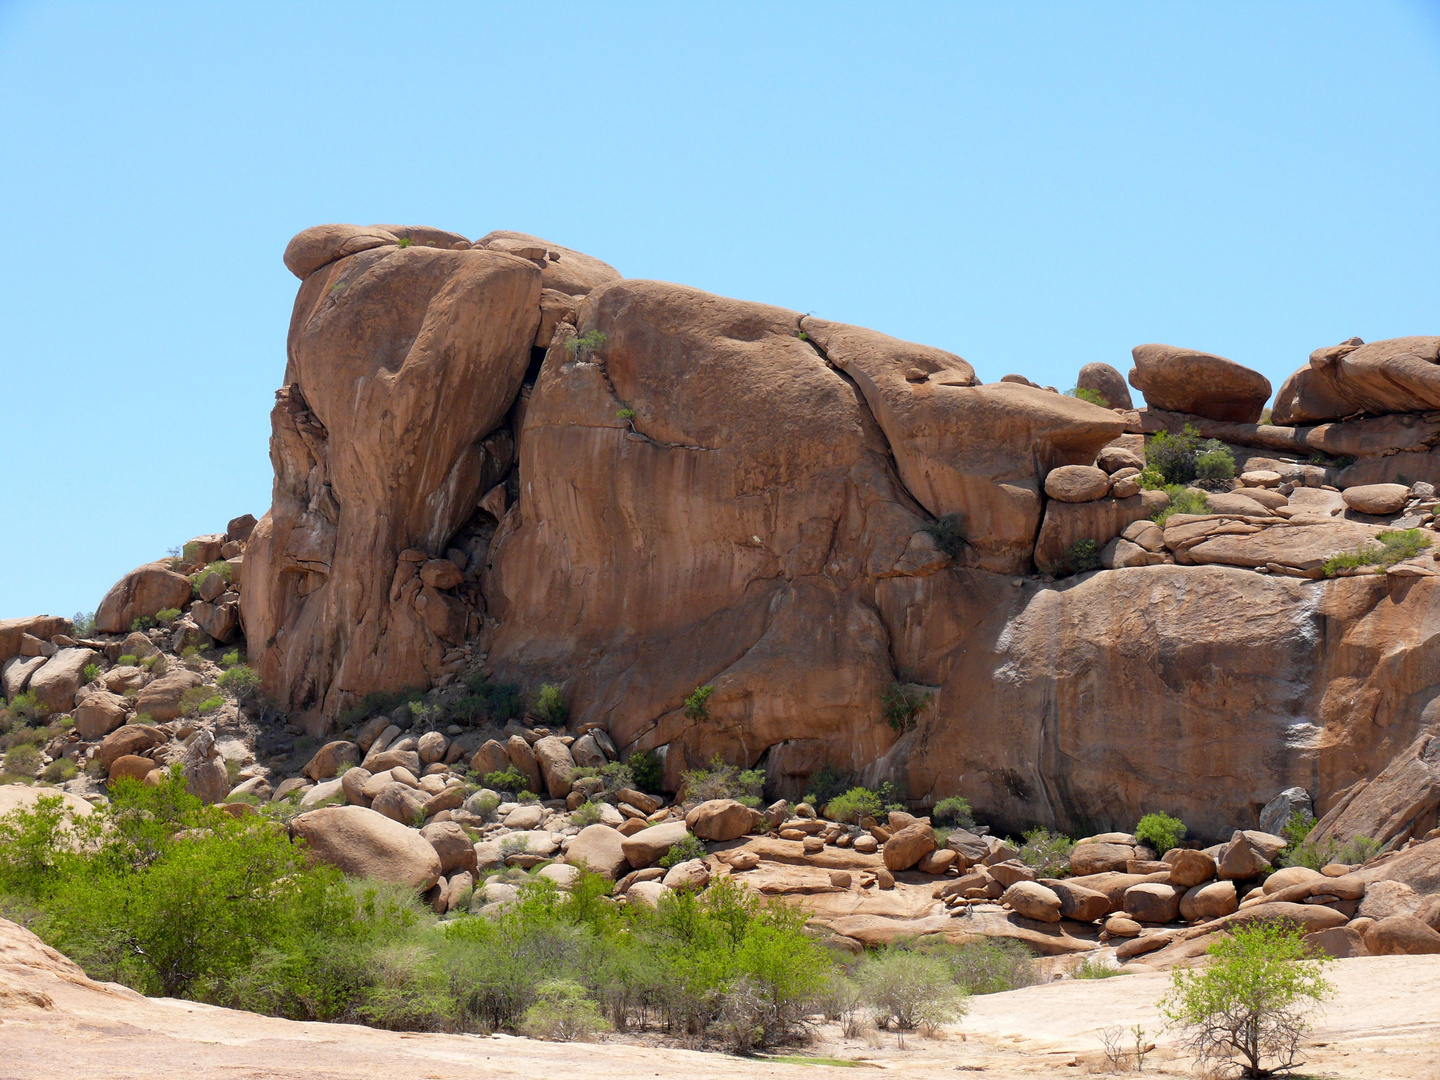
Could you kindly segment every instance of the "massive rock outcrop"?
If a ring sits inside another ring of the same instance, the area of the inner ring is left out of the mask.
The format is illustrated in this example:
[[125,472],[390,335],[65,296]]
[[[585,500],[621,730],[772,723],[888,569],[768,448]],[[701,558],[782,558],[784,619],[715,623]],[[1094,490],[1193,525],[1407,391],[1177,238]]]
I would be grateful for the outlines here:
[[[432,683],[454,669],[457,644],[479,638],[489,672],[527,685],[560,682],[574,724],[604,726],[623,751],[662,750],[668,781],[715,756],[764,768],[787,795],[823,764],[903,783],[917,803],[964,793],[1000,827],[1126,828],[1149,809],[1181,814],[1202,835],[1249,823],[1279,790],[1304,786],[1324,814],[1348,786],[1376,774],[1436,718],[1434,571],[1415,558],[1382,574],[1318,581],[1326,558],[1368,543],[1386,522],[1355,516],[1332,490],[1340,468],[1311,454],[1355,454],[1365,462],[1427,456],[1440,442],[1440,422],[1415,411],[1306,427],[1255,424],[1269,384],[1233,362],[1173,347],[1140,347],[1135,381],[1152,405],[1146,410],[1105,409],[1013,378],[984,386],[963,358],[875,332],[665,283],[622,279],[608,265],[524,234],[494,233],[471,245],[456,233],[391,226],[324,226],[295,238],[286,262],[303,278],[274,422],[275,502],[245,550],[244,629],[269,693],[290,710],[309,710],[314,731],[363,692]],[[1204,512],[1150,524],[1168,496],[1138,489],[1143,433],[1190,425],[1227,443],[1253,478]],[[881,718],[881,696],[900,683],[918,705],[913,717]],[[1364,397],[1367,409],[1421,403],[1422,370],[1404,397]],[[1429,522],[1424,490],[1415,487],[1394,519]],[[1032,574],[1094,566],[1095,550],[1109,571],[1055,582]],[[1045,487],[1048,474],[1063,466],[1094,483]],[[683,705],[698,686],[714,687],[702,709]]]

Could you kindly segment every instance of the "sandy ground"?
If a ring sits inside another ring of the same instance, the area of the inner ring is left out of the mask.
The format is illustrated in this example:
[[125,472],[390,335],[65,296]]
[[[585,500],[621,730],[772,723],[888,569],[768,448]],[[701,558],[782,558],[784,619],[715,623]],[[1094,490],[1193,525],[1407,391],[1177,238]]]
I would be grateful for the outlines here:
[[[721,1054],[646,1046],[616,1037],[594,1044],[553,1044],[519,1038],[395,1033],[344,1025],[298,1023],[186,1002],[144,998],[122,988],[92,982],[57,954],[12,935],[0,944],[0,1078],[17,1080],[194,1078],[396,1080],[474,1076],[536,1080],[612,1080],[682,1076],[687,1080],[809,1077],[833,1067],[740,1059]],[[1171,1049],[1154,1006],[1170,982],[1164,973],[1145,973],[1095,981],[1064,981],[972,999],[968,1017],[938,1038],[908,1037],[902,1050],[893,1034],[871,1033],[867,1039],[843,1040],[837,1027],[823,1028],[815,1044],[799,1052],[923,1078],[970,1073],[1002,1080],[1103,1071],[1100,1030],[1139,1024],[1160,1044],[1144,1071],[1175,1076],[1199,1075]],[[1351,959],[1330,968],[1338,996],[1320,1017],[1307,1056],[1306,1075],[1363,1080],[1433,1080],[1440,1075],[1440,956]]]

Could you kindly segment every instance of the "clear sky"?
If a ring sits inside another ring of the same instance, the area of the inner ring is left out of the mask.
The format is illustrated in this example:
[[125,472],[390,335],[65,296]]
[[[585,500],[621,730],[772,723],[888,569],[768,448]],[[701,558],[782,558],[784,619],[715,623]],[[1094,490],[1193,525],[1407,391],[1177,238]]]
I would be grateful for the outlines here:
[[1214,351],[1263,371],[1275,386],[1321,344],[1440,331],[1440,7],[1435,3],[850,4],[846,3],[324,4],[0,3],[0,212],[12,238],[0,268],[0,617],[92,609],[123,571],[269,503],[268,413],[283,372],[285,333],[296,284],[280,261],[289,236],[321,221],[425,223],[477,236],[497,227],[527,231],[606,259],[628,276],[666,279],[861,324],[960,353],[989,381],[1013,371],[1064,389],[1090,360],[1128,369],[1131,346],[1154,340]]

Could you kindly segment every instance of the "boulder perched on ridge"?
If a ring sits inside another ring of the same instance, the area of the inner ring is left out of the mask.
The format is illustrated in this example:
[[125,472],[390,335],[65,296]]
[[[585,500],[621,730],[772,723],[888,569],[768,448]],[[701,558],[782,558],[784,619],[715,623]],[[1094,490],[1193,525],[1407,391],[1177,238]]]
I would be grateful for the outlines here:
[[1148,344],[1135,347],[1132,351],[1135,364],[1129,375],[1129,383],[1144,394],[1147,404],[1154,408],[1190,414],[1217,421],[1250,424],[1257,422],[1271,393],[1270,383],[1263,375],[1223,357],[1170,345]]

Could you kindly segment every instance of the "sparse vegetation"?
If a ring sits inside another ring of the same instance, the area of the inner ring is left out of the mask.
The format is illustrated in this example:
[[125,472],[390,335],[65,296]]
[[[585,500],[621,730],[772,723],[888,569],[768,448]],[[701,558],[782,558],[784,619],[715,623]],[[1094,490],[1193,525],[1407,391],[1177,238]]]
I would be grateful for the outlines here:
[[1019,861],[1034,869],[1039,877],[1058,878],[1069,874],[1069,856],[1074,846],[1074,841],[1062,834],[1053,833],[1043,828],[1037,828],[1024,833],[1024,843],[1019,846]]
[[672,868],[678,864],[696,859],[704,859],[708,854],[704,845],[700,840],[688,832],[681,840],[671,846],[664,856],[663,855],[657,864],[666,869]]
[[827,762],[807,778],[805,794],[805,801],[813,800],[812,805],[824,806],[836,797],[846,792],[853,786],[851,774]]
[[564,346],[571,359],[584,361],[589,359],[594,353],[604,345],[607,339],[605,334],[598,330],[592,330],[585,334],[571,337],[565,341]]
[[5,753],[3,760],[3,772],[7,775],[32,779],[41,766],[41,752],[37,746],[29,743],[22,743],[10,747]]
[[931,814],[932,821],[935,825],[954,827],[969,830],[975,827],[972,808],[964,797],[953,796],[938,801],[932,809]]
[[1042,575],[1054,578],[1070,576],[1100,569],[1099,544],[1093,539],[1078,540],[1066,550],[1058,562],[1045,565],[1039,568]]
[[585,987],[575,981],[562,979],[540,983],[536,989],[536,1002],[525,1013],[520,1028],[522,1033],[531,1037],[551,1041],[590,1041],[599,1031],[608,1030],[610,1026],[601,1014],[597,1004],[588,995]]
[[1157,855],[1161,855],[1175,847],[1186,836],[1187,828],[1182,821],[1162,812],[1145,814],[1135,826],[1134,833],[1137,839],[1154,850]]
[[1078,387],[1065,391],[1067,395],[1107,409],[1111,407],[1107,398],[1100,392],[1091,388],[1083,387]]
[[1163,488],[1170,500],[1167,506],[1151,514],[1154,521],[1163,526],[1170,517],[1176,514],[1203,515],[1209,512],[1205,493],[1192,488],[1167,483]]
[[636,415],[635,410],[629,407],[625,407],[618,410],[616,415],[618,420],[622,422],[629,422],[634,420]]
[[47,713],[46,709],[33,692],[28,691],[15,695],[0,711],[0,733],[7,733],[43,720]]
[[1280,863],[1284,866],[1304,866],[1318,871],[1328,864],[1361,865],[1380,852],[1382,845],[1369,837],[1357,836],[1342,842],[1332,839],[1319,844],[1308,838],[1309,828],[1305,839],[1282,853]]
[[122,654],[116,659],[117,666],[138,666],[138,659],[135,654]]
[[79,770],[73,761],[63,757],[55,760],[44,767],[41,776],[43,782],[53,784],[60,784],[76,778]]
[[867,817],[879,820],[884,813],[884,805],[879,795],[867,788],[856,786],[830,800],[825,807],[826,816],[832,820],[854,825],[859,825],[862,820]]
[[1124,970],[1113,964],[1106,961],[1087,958],[1072,972],[1072,978],[1084,980],[1093,980],[1109,978],[1127,974]]
[[173,608],[166,608],[157,612],[155,618],[157,623],[163,627],[169,627],[179,618],[181,613],[179,609]]
[[634,786],[640,791],[652,794],[659,794],[662,790],[662,781],[663,765],[660,758],[653,750],[646,749],[633,752],[624,763],[632,778]]
[[240,703],[244,703],[254,699],[260,693],[260,679],[257,673],[247,665],[236,662],[215,679],[218,685],[232,693]]
[[95,632],[96,623],[95,612],[77,612],[72,619],[72,635],[78,639],[91,637]]
[[1161,1003],[1161,1014],[1184,1033],[1185,1045],[1203,1065],[1239,1066],[1243,1077],[1265,1077],[1300,1064],[1299,1043],[1309,1028],[1309,1013],[1333,994],[1333,987],[1324,977],[1325,959],[1311,959],[1298,930],[1290,924],[1259,922],[1232,927],[1231,936],[1209,947],[1210,966],[1174,971],[1170,992]]
[[561,689],[557,684],[542,684],[536,695],[534,705],[535,715],[548,724],[558,727],[565,725],[567,715],[567,710]]
[[151,616],[140,615],[133,618],[129,629],[133,632],[144,632],[156,626],[156,619]]
[[598,823],[601,818],[600,808],[594,801],[587,801],[569,813],[569,819],[572,825],[583,827]]
[[929,702],[931,697],[930,693],[915,686],[897,681],[890,684],[881,696],[881,708],[883,719],[895,730],[902,733],[911,730],[915,727],[918,715]]
[[91,663],[84,666],[82,673],[83,682],[87,684],[93,681],[99,677],[101,673],[101,669],[98,664]]
[[1381,531],[1377,536],[1378,544],[1368,544],[1353,552],[1333,555],[1322,565],[1326,577],[1332,577],[1343,570],[1372,565],[1384,568],[1414,557],[1430,547],[1432,543],[1431,537],[1419,529]]
[[965,993],[952,979],[949,967],[943,960],[913,950],[895,949],[865,959],[858,968],[856,976],[878,1027],[895,1029],[900,1033],[903,1046],[903,1033],[922,1027],[935,1028],[960,1018],[966,1011]]
[[684,715],[688,718],[694,720],[704,720],[709,718],[707,702],[714,690],[713,685],[704,685],[696,688],[684,701]]
[[947,513],[922,526],[922,530],[932,537],[937,548],[953,559],[958,559],[963,555],[967,542],[962,514],[954,513]]
[[484,786],[499,792],[516,793],[529,790],[529,780],[512,765],[506,767],[506,769],[485,774],[482,781]]
[[705,768],[683,772],[681,780],[681,788],[686,802],[701,802],[713,799],[731,798],[753,807],[759,806],[765,779],[764,769],[743,769],[739,766],[727,764],[718,754]]
[[[1147,468],[1153,468],[1167,484],[1187,484],[1197,478],[1196,459],[1203,445],[1207,450],[1215,448],[1202,443],[1200,432],[1190,424],[1186,424],[1178,435],[1164,430],[1151,436],[1145,442],[1145,455]],[[1216,440],[1215,447],[1221,446]]]
[[224,703],[223,697],[217,693],[214,686],[202,685],[188,688],[181,693],[180,706],[182,715],[193,718],[212,713],[218,710]]

